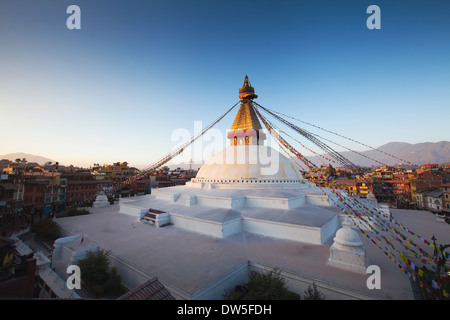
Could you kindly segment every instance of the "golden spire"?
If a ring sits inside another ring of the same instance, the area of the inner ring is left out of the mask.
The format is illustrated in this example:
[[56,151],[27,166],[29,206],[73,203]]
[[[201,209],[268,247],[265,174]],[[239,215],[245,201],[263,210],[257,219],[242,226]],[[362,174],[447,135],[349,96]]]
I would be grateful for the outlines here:
[[265,136],[262,132],[262,127],[256,114],[251,100],[259,97],[254,92],[254,88],[250,84],[248,76],[245,76],[244,84],[239,90],[239,97],[241,100],[241,105],[232,126],[231,131],[228,136],[229,139],[234,139],[231,144],[236,145],[240,144],[239,140],[242,140],[242,144],[260,144],[259,139],[264,140]]
[[242,99],[254,99],[258,97],[256,94],[255,94],[253,86],[252,88],[249,81],[247,74],[245,77],[243,86],[239,89],[239,98]]
[[257,130],[261,130],[262,128],[257,116],[253,109],[250,101],[245,101],[247,102],[242,102],[239,110],[234,121],[231,129],[232,131],[241,130],[245,131],[251,129]]
[[245,77],[243,86],[239,90],[239,97],[241,100],[241,106],[235,119],[232,126],[232,131],[241,130],[245,131],[251,129],[257,130],[261,130],[262,128],[257,116],[254,111],[251,99],[257,98],[253,87],[251,86],[247,75]]

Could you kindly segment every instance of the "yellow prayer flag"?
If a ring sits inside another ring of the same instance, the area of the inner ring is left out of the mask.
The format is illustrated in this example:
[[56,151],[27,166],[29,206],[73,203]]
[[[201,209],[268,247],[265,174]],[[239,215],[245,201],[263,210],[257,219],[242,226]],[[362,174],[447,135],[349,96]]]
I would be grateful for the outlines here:
[[423,270],[421,269],[419,269],[418,274],[420,277],[423,277]]
[[405,262],[407,262],[407,260],[406,256],[404,256],[401,252],[400,254],[400,258]]

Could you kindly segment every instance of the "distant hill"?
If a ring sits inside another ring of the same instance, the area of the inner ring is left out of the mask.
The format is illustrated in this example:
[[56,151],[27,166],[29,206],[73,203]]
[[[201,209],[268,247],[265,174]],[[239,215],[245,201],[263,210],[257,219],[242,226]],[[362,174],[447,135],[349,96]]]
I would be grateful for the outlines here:
[[44,157],[36,155],[29,154],[21,152],[17,153],[12,153],[1,155],[0,156],[0,160],[3,159],[7,159],[14,162],[17,158],[21,159],[25,158],[28,162],[35,162],[41,165],[44,165],[45,163],[51,161],[49,162],[55,163],[55,161],[51,159]]
[[[371,160],[369,158],[377,160],[388,165],[394,165],[402,163],[404,165],[408,164],[406,162],[398,159],[402,159],[417,165],[430,164],[437,164],[450,163],[450,142],[446,141],[442,141],[434,143],[429,142],[413,144],[402,142],[391,142],[377,148],[378,150],[383,151],[383,153],[375,150],[369,150],[361,152],[360,153],[368,157],[366,158],[350,151],[340,152],[343,156],[357,165],[370,167],[371,165],[380,166],[381,164]],[[316,156],[310,158],[315,164],[319,164]],[[398,158],[397,159],[384,153],[388,153]]]

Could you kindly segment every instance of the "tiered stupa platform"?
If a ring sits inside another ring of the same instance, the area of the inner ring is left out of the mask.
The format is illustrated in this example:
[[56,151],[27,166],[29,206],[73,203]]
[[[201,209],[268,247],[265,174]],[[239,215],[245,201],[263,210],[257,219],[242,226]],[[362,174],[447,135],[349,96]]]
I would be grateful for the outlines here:
[[137,198],[123,198],[120,202],[120,212],[134,216],[138,220],[151,209],[160,210],[169,213],[171,224],[176,227],[221,238],[245,231],[268,236],[317,244],[323,244],[331,238],[339,226],[338,221],[339,210],[328,205],[327,197],[312,189],[282,189],[278,190],[268,189],[219,189],[213,190],[193,188],[186,186],[173,187],[153,190],[153,194]]

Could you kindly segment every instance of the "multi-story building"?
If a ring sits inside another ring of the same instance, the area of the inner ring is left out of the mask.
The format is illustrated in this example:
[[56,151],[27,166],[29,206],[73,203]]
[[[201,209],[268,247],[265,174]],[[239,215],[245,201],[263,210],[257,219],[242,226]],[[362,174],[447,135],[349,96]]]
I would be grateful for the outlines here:
[[98,182],[90,172],[65,172],[60,175],[67,180],[66,197],[65,199],[66,205],[70,205],[75,202],[91,200],[95,200],[94,198],[98,193],[99,185],[103,184]]
[[449,213],[450,213],[450,183],[446,183],[442,185],[443,197],[442,195],[443,205],[443,211]]
[[104,179],[109,180],[116,182],[120,182],[127,178],[131,177],[139,173],[139,170],[133,167],[129,167],[127,162],[117,162],[110,165],[105,165],[101,167],[96,168],[93,172],[97,174],[101,174],[104,173]]
[[57,172],[35,172],[31,173],[27,173],[24,177],[27,179],[45,183],[45,190],[43,212],[45,214],[51,213],[55,213],[59,211],[64,209],[67,183],[67,179],[61,177],[61,173]]
[[43,213],[43,209],[45,205],[45,197],[46,185],[47,185],[45,181],[37,181],[32,178],[26,178],[25,181],[24,200],[23,204],[24,210],[28,214]]
[[[36,258],[30,255],[23,255],[15,248],[13,239],[0,239],[0,261],[8,266],[2,273],[2,277],[0,277],[0,297],[4,297],[8,299],[30,299],[34,297],[34,287],[36,276]],[[8,256],[12,260],[8,261]]]
[[447,173],[450,174],[450,163],[445,163],[447,164],[442,164],[440,167],[440,168],[442,171]]
[[406,179],[401,179],[403,180],[397,179],[399,180],[388,180],[384,181],[384,183],[390,185],[393,194],[398,197],[403,197],[409,200],[410,200],[411,195],[410,188],[410,180]]
[[12,161],[11,161],[7,159],[1,159],[0,162],[0,174],[3,174],[4,169],[10,166],[11,163],[12,165]]
[[441,172],[433,170],[429,170],[418,174],[417,178],[410,181],[410,185],[411,199],[412,203],[420,207],[419,201],[417,197],[418,192],[426,190],[432,188],[439,188],[443,183],[443,177]]
[[364,198],[366,198],[369,193],[369,192],[373,192],[373,188],[372,185],[371,180],[363,179],[338,179],[334,181],[333,186],[339,189],[342,189],[346,191],[349,195],[356,196]]
[[437,164],[425,164],[421,166],[419,167],[421,168],[416,169],[416,172],[419,174],[421,174],[427,171],[433,170],[433,171],[438,169],[439,167],[439,165]]
[[438,188],[427,188],[429,189],[424,189],[417,192],[417,207],[423,209],[428,210],[434,212],[441,212],[444,207],[443,190]]
[[151,189],[156,183],[156,176],[153,176],[149,175],[144,178],[137,180],[132,181],[129,185],[129,189],[138,195],[146,194],[150,194],[151,193]]
[[386,166],[382,166],[382,167],[375,169],[376,170],[372,172],[372,177],[376,179],[385,180],[392,180],[394,176],[394,168],[393,168]]
[[4,159],[0,161],[2,163],[1,168],[2,173],[7,174],[22,174],[28,172],[32,172],[36,170],[37,169],[41,169],[38,163],[34,162],[29,162],[25,159],[17,159],[13,162],[9,160],[9,164],[5,166],[8,160]]
[[438,189],[427,193],[425,194],[426,202],[426,209],[427,209],[433,212],[441,212],[443,208],[443,201],[442,197],[443,195],[443,191]]
[[424,209],[426,208],[426,194],[429,192],[435,190],[433,189],[430,188],[426,189],[422,189],[416,192],[416,198],[415,196],[416,202],[415,200],[416,207]]
[[17,174],[2,174],[0,177],[0,211],[1,219],[0,223],[3,224],[14,219],[18,216],[23,212],[24,181],[24,176]]
[[14,193],[17,189],[17,186],[7,181],[8,175],[1,175],[0,184],[0,214],[1,216],[0,221],[0,225],[3,226],[7,224],[13,216],[14,210],[15,205],[13,197]]

